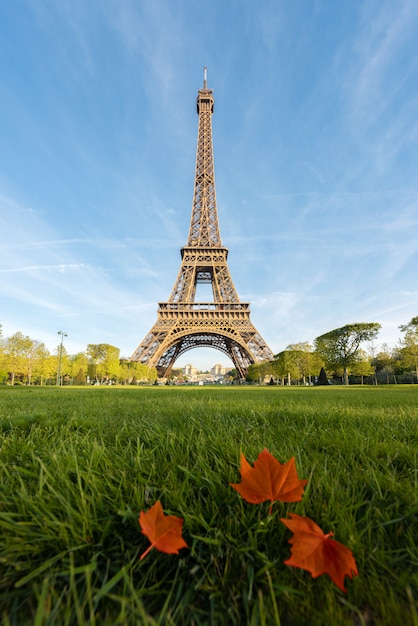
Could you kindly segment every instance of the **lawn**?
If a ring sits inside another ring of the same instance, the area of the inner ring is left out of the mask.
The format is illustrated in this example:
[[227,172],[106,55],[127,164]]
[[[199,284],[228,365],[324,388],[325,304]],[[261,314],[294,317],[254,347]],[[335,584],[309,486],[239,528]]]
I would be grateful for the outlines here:
[[[226,387],[60,388],[0,388],[0,618],[4,625],[189,625],[386,626],[418,626],[418,472],[418,386],[335,388]],[[335,538],[353,551],[360,576],[345,579],[347,594],[340,591],[326,574],[315,579],[306,571],[283,565],[290,555],[290,532],[280,521],[289,511],[310,517],[326,532],[333,531]],[[268,503],[253,505],[244,501],[228,483],[238,483],[241,450],[252,464],[265,446],[282,464],[294,455],[299,477],[309,480],[301,503],[274,503],[271,516]],[[172,556],[151,550],[143,560],[139,558],[149,545],[138,524],[139,511],[149,509],[159,499],[166,513],[184,518],[183,536],[189,547]]]

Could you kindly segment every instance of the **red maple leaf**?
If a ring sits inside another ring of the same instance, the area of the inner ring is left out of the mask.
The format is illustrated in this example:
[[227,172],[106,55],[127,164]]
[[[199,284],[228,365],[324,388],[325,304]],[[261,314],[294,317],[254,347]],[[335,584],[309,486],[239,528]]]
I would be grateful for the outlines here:
[[160,501],[158,500],[147,512],[141,511],[138,519],[143,534],[147,536],[151,543],[147,550],[141,555],[140,559],[144,558],[153,547],[162,552],[170,554],[178,554],[179,550],[184,547],[188,547],[182,536],[182,531],[183,519],[173,516],[164,514]]
[[282,464],[274,458],[268,450],[264,449],[259,455],[253,467],[248,463],[244,455],[241,452],[241,462],[240,467],[241,483],[237,484],[229,483],[248,502],[256,504],[266,501],[272,502],[279,500],[285,502],[293,502],[301,500],[303,491],[305,486],[308,481],[299,479],[297,475],[295,463],[295,459],[293,456],[287,463]]
[[350,578],[358,574],[357,565],[350,549],[332,538],[333,533],[324,534],[320,527],[308,517],[301,516],[294,513],[288,513],[292,519],[280,519],[294,534],[289,541],[292,545],[291,556],[284,564],[307,570],[315,578],[323,574],[328,574],[336,585],[345,593],[344,579],[347,574]]

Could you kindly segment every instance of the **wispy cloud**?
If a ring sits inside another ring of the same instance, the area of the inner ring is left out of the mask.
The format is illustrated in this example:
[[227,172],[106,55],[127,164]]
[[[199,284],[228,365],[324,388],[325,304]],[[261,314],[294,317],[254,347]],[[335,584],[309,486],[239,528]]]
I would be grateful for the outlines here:
[[71,264],[47,265],[36,265],[24,267],[10,268],[4,269],[0,268],[0,273],[18,273],[16,272],[30,273],[42,271],[51,272],[58,272],[62,274],[71,271],[75,271],[86,270],[90,269],[90,266],[83,264],[76,264]]
[[414,297],[414,298],[418,297],[418,291],[400,291],[401,295],[404,295],[410,297]]
[[167,102],[173,92],[176,79],[175,63],[179,56],[179,52],[186,44],[185,39],[188,35],[181,18],[181,13],[174,9],[174,5],[166,0],[156,0],[151,3],[139,3],[129,0],[123,2],[107,2],[103,3],[103,9],[108,25],[119,37],[124,47],[137,55],[149,70],[142,75],[145,80],[145,86],[150,93],[154,93],[153,85],[157,84],[162,100]]
[[[417,133],[416,110],[416,99],[408,88],[417,78],[418,68],[414,51],[416,47],[416,33],[418,21],[418,5],[412,0],[401,0],[395,4],[389,2],[364,4],[362,8],[362,18],[361,27],[355,40],[350,70],[347,74],[344,85],[344,95],[347,106],[347,120],[352,133],[355,132],[356,139],[373,150],[384,171],[384,162],[391,162],[404,143]],[[376,133],[375,144],[370,145],[371,133]]]
[[399,87],[400,83],[408,76],[408,62],[414,63],[414,59],[406,59],[407,63],[403,67],[403,75],[397,75],[397,80],[383,99],[377,97],[393,75],[394,60],[397,55],[402,54],[407,39],[415,36],[414,31],[418,17],[418,8],[416,2],[409,0],[401,0],[396,5],[389,3],[363,5],[363,19],[362,28],[356,40],[354,52],[357,56],[357,74],[354,84],[353,96],[357,102],[358,108],[364,110],[364,104],[367,108],[373,104],[383,108]]

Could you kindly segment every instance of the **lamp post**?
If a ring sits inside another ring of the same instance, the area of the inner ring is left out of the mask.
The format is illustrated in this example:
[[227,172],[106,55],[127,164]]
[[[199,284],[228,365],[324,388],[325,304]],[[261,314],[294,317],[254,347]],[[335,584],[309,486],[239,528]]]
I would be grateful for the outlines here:
[[59,348],[59,360],[57,378],[57,386],[61,386],[61,371],[62,359],[63,343],[64,337],[65,337],[69,336],[63,331],[58,331],[57,335],[61,335],[61,340]]

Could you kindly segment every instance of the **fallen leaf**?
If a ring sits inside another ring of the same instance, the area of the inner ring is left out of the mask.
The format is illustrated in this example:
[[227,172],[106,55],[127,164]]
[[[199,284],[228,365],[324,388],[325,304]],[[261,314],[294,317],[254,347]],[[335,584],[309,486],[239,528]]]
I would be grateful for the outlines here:
[[323,574],[329,575],[338,588],[345,592],[344,579],[346,575],[351,578],[358,574],[357,565],[350,549],[332,538],[333,533],[324,534],[320,527],[308,517],[301,516],[294,513],[288,513],[292,519],[280,519],[294,534],[289,541],[292,545],[291,556],[284,564],[307,570],[315,578]]
[[279,500],[285,502],[295,502],[301,500],[303,491],[305,486],[308,481],[299,479],[297,475],[295,463],[295,459],[293,456],[287,463],[282,464],[274,458],[268,450],[264,449],[259,455],[253,467],[248,463],[244,455],[241,452],[241,462],[240,467],[241,483],[237,484],[229,483],[248,502],[256,504],[266,501],[272,502]]
[[170,554],[178,554],[179,549],[188,546],[182,537],[182,531],[183,519],[173,516],[164,514],[160,501],[158,500],[147,512],[140,511],[139,521],[143,534],[147,536],[151,543],[147,550],[141,555],[140,559],[144,558],[153,547],[162,552]]

